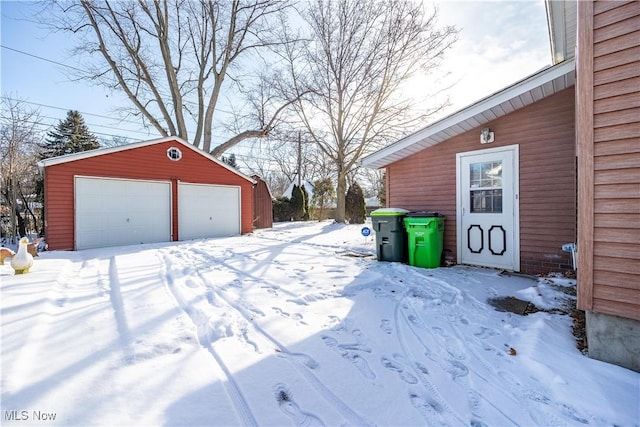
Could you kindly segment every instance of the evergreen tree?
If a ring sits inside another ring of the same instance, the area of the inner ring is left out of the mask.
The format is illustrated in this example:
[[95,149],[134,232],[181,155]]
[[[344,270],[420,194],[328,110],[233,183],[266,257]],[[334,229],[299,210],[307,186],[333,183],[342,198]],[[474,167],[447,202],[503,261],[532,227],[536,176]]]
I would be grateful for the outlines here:
[[88,129],[81,114],[78,111],[70,110],[65,120],[61,120],[54,130],[48,133],[48,137],[45,144],[41,147],[43,148],[42,158],[47,158],[96,149],[100,147],[99,142],[95,135],[91,134]]
[[326,178],[322,180],[318,180],[314,182],[314,186],[313,203],[319,210],[317,219],[321,221],[325,219],[325,211],[328,206],[335,196],[335,190],[332,182],[330,178]]
[[286,222],[291,221],[292,217],[290,200],[286,197],[282,196],[277,198],[274,200],[272,209],[273,211],[273,217],[275,222]]
[[302,192],[303,196],[303,213],[302,220],[307,222],[310,218],[309,207],[309,200],[310,198],[305,185],[303,184],[300,188]]
[[366,210],[364,196],[362,188],[355,181],[349,188],[346,194],[345,203],[345,218],[352,224],[361,224],[365,222],[366,214]]
[[232,153],[228,156],[222,156],[222,161],[233,168],[238,169],[237,161],[236,158],[235,154]]
[[294,221],[301,221],[304,217],[304,205],[305,205],[303,189],[294,183],[291,197],[290,202],[292,217]]
[[383,173],[381,178],[379,182],[378,181],[377,195],[380,205],[380,207],[385,207],[386,205],[386,173],[387,172]]

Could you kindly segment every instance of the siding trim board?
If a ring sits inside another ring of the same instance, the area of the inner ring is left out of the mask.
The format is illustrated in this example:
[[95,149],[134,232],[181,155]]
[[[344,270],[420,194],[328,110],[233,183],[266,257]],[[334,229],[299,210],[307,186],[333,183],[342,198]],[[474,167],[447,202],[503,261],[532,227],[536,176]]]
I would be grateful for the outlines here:
[[576,93],[576,110],[577,136],[578,175],[580,182],[578,189],[578,257],[578,299],[577,304],[578,308],[589,311],[593,309],[593,280],[594,210],[593,203],[594,181],[594,147],[593,140],[594,136],[593,115],[594,96],[593,71],[593,3],[590,1],[578,2],[578,55]]

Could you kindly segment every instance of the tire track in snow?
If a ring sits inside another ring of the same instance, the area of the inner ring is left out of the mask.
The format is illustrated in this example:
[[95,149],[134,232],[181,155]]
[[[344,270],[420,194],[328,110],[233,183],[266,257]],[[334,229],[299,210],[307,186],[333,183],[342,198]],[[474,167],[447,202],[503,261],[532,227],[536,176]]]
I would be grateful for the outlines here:
[[[503,370],[499,370],[494,363],[490,363],[483,355],[478,352],[473,344],[483,348],[488,344],[483,343],[480,338],[471,337],[471,344],[464,345],[464,351],[468,352],[477,361],[502,384],[506,386],[507,390],[496,389],[518,405],[524,405],[531,418],[536,424],[545,425],[561,425],[566,424],[566,420],[562,420],[559,416],[549,411],[550,406],[555,408],[572,422],[584,424],[589,423],[586,419],[577,415],[575,409],[561,403],[555,402],[533,389],[523,386],[517,378]],[[443,329],[431,328],[440,334],[440,338],[431,330],[424,328],[437,342],[442,342],[451,358],[448,362],[452,365],[450,370],[441,365],[446,362],[438,362],[444,370],[450,373],[455,381],[466,389],[470,407],[475,418],[471,423],[477,425],[480,417],[480,400],[486,403],[507,420],[515,425],[520,424],[512,418],[483,395],[472,390],[469,377],[471,373],[489,385],[496,383],[487,379],[471,366],[463,365],[468,374],[460,375],[460,362],[456,360],[456,351],[452,349],[452,342],[461,345],[465,340],[459,329],[461,320],[452,319],[451,312],[438,305],[436,317],[447,318],[447,322],[454,336],[447,335]],[[412,313],[405,317],[410,330],[424,348],[429,354],[432,350],[427,346],[413,327],[418,323],[423,325],[427,324],[418,311],[409,304],[405,304],[406,309]],[[486,310],[485,305],[454,288],[461,301],[467,300],[475,309]],[[424,275],[410,270],[410,274],[424,279]],[[487,331],[484,327],[479,336],[485,335]],[[497,355],[501,351],[490,346]],[[403,298],[403,300],[412,294],[408,291]],[[434,285],[442,281],[436,279]],[[452,286],[445,284],[447,289]],[[413,296],[421,297],[418,293]],[[418,318],[418,322],[413,321]]]
[[[515,425],[520,424],[499,408],[483,395],[474,391],[471,387],[471,383],[469,377],[471,373],[488,384],[492,383],[481,375],[473,368],[456,360],[451,351],[447,349],[450,358],[442,354],[437,355],[437,361],[434,357],[428,356],[433,360],[444,370],[452,376],[453,380],[465,388],[467,394],[467,398],[471,412],[474,417],[470,422],[474,425],[484,425],[478,420],[481,418],[480,411],[481,411],[480,400],[481,399],[492,407],[506,419]],[[406,320],[411,332],[418,340],[428,354],[431,354],[431,349],[424,342],[417,332],[411,326],[412,321]],[[474,360],[477,360],[487,367],[491,365],[485,360],[470,347],[466,345],[465,350],[469,352],[474,356]],[[407,309],[412,311],[412,315],[418,317],[422,323],[424,321],[419,314],[407,304]],[[441,341],[432,331],[424,328],[436,341]],[[442,337],[445,341],[445,349],[447,346],[447,342],[446,337]],[[450,363],[449,367],[443,366],[444,363]],[[456,333],[458,343],[461,337]],[[513,399],[513,396],[505,394],[509,398]],[[446,360],[446,362],[440,360],[441,358]],[[494,370],[494,368],[489,369]]]
[[[425,326],[431,322],[426,322],[420,314],[407,301],[408,297],[424,299],[437,298],[439,302],[435,307],[436,317],[441,319],[450,313],[449,306],[466,300],[470,302],[473,308],[484,310],[484,306],[474,298],[470,298],[463,292],[436,278],[428,277],[431,287],[444,287],[444,291],[451,291],[455,295],[451,298],[442,299],[440,290],[431,289],[426,293],[411,287],[403,296],[395,309],[399,309],[401,303],[410,314],[403,316],[410,331],[422,346],[427,356],[439,365],[441,369],[449,373],[456,382],[465,388],[470,409],[473,417],[470,424],[477,425],[482,425],[480,413],[480,399],[487,403],[500,414],[515,425],[519,424],[484,396],[474,391],[471,387],[469,376],[471,372],[486,383],[491,383],[474,369],[461,362],[464,356],[460,351],[460,346],[463,341],[456,327],[455,322],[449,321],[445,322],[451,326],[455,335],[455,345],[448,339],[443,329],[438,327],[434,327],[430,329]],[[413,327],[419,327],[431,335],[436,342],[440,342],[447,352],[448,356],[441,353],[435,358],[430,347],[425,343],[420,335]],[[494,369],[490,364],[469,346],[463,346],[465,350],[471,352],[473,356],[487,367],[490,367],[490,372]],[[424,280],[425,276],[418,272],[409,269],[408,274],[418,277]],[[516,401],[512,396],[505,393],[506,396]],[[443,366],[446,362],[451,366]],[[425,380],[424,375],[419,376]],[[438,332],[438,337],[434,332]]]
[[256,426],[258,424],[245,398],[232,375],[220,357],[211,344],[210,339],[211,332],[208,323],[208,317],[203,313],[187,304],[182,295],[175,285],[175,278],[171,268],[172,263],[170,257],[161,252],[158,252],[162,259],[161,277],[166,286],[175,299],[182,311],[186,313],[196,328],[197,335],[199,343],[210,353],[227,378],[225,385],[228,394],[244,426]]
[[[260,334],[275,346],[280,354],[287,360],[293,363],[291,364],[323,398],[334,406],[351,424],[360,426],[373,425],[372,423],[358,414],[352,409],[316,377],[311,371],[319,366],[315,360],[306,354],[290,352],[285,346],[258,324],[255,320],[253,315],[246,309],[237,304],[221,292],[217,290],[216,286],[200,273],[196,265],[194,266],[195,272],[205,284],[210,292],[213,292],[219,299],[223,301],[232,309],[237,312]],[[222,263],[216,258],[199,248],[184,248],[192,253],[198,256],[209,265],[214,265],[230,270],[234,273],[243,273],[234,269],[230,269],[227,265]],[[192,260],[185,257],[183,253],[177,254],[175,255],[181,256],[189,262],[193,264]],[[249,277],[253,278],[250,274]]]
[[[444,422],[438,418],[445,411],[454,417],[458,421],[454,424],[466,425],[467,424],[460,415],[453,411],[437,389],[425,375],[421,375],[415,371],[420,381],[430,393],[432,397],[425,397],[418,391],[414,390],[410,391],[410,398],[412,405],[422,413],[429,425],[439,425]],[[402,320],[412,332],[411,322],[400,313],[402,304],[404,304],[404,298],[399,302],[397,302],[394,311],[394,317],[396,324],[398,342],[403,354],[407,359],[411,359],[407,344],[403,333],[401,329]],[[415,370],[415,366],[410,367]]]

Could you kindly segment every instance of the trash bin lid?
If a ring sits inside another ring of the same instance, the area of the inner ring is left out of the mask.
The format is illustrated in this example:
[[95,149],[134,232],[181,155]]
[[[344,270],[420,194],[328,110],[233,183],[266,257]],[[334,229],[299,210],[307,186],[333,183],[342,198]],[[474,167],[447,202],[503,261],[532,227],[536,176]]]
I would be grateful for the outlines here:
[[410,212],[411,211],[401,208],[381,208],[371,212],[370,216],[403,216]]
[[435,212],[427,212],[423,211],[421,212],[411,212],[406,215],[407,217],[418,218],[428,218],[437,217],[442,218],[445,216]]

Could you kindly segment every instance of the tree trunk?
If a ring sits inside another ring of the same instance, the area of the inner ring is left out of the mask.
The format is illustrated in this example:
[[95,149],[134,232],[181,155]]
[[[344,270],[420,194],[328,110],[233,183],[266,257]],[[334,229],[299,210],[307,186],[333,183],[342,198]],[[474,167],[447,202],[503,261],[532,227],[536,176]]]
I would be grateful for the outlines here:
[[338,176],[336,197],[337,195],[337,203],[335,215],[335,223],[345,223],[345,199],[347,183],[347,179],[346,175],[343,171],[339,171]]
[[16,206],[15,205],[14,210],[15,216],[17,220],[18,224],[18,235],[13,237],[24,237],[27,235],[26,224],[24,219],[20,214]]

